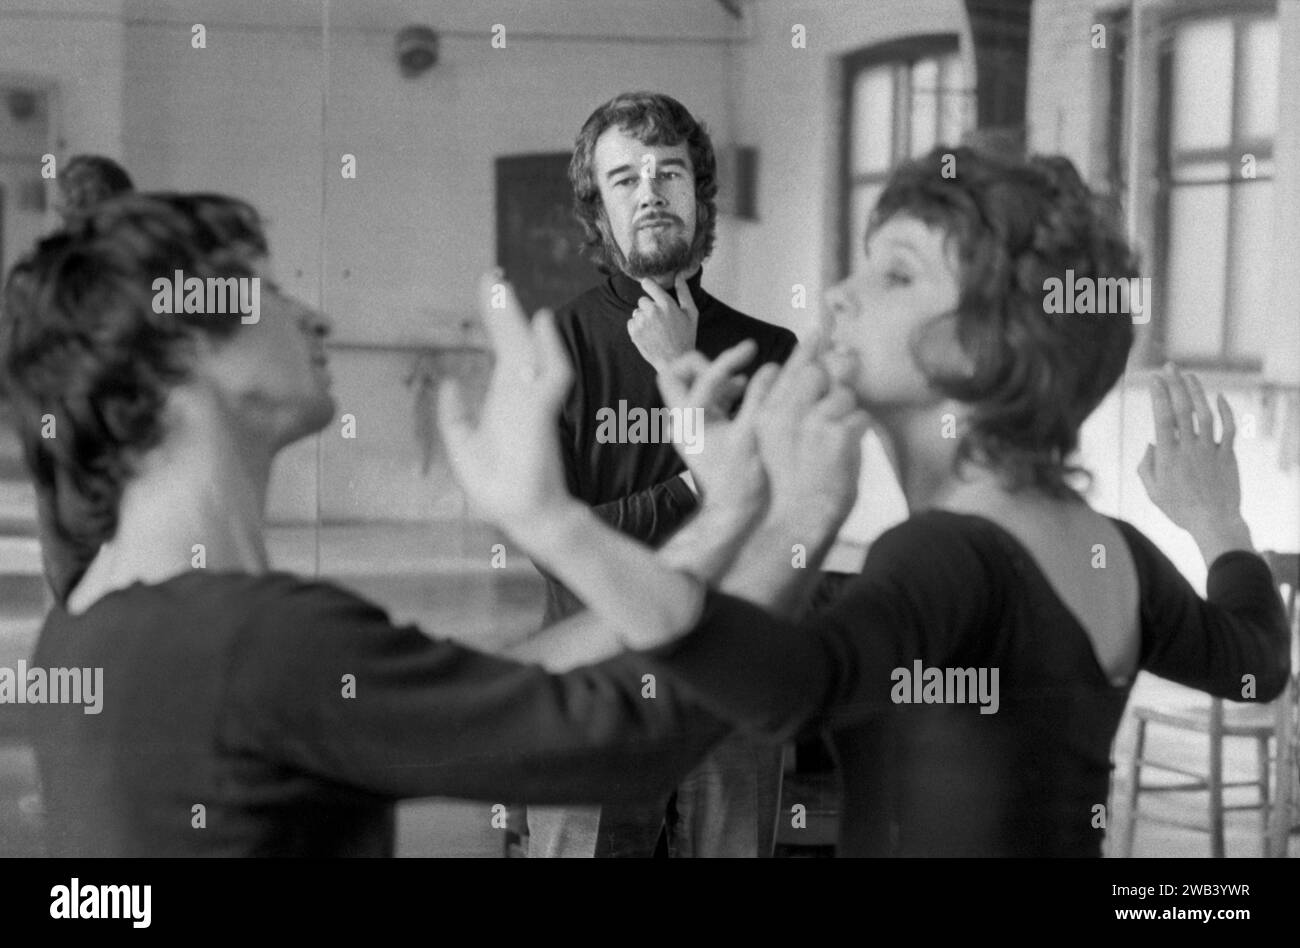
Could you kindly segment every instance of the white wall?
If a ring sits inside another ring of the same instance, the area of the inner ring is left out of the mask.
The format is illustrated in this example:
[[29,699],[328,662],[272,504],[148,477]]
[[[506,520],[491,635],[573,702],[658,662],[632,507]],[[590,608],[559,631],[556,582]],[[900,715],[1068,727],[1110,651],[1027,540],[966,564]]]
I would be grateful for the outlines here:
[[[421,475],[412,390],[402,384],[416,358],[410,351],[356,352],[347,345],[408,346],[482,341],[474,316],[476,276],[495,261],[494,159],[503,154],[568,150],[581,124],[595,107],[619,91],[651,87],[676,96],[709,124],[719,145],[729,140],[728,57],[736,26],[717,4],[680,0],[651,4],[581,0],[537,6],[511,3],[345,4],[323,4],[301,0],[280,4],[127,1],[125,31],[125,137],[127,165],[143,188],[211,189],[246,197],[267,217],[278,275],[289,291],[326,309],[334,323],[336,393],[340,412],[355,416],[357,439],[342,440],[339,424],[285,453],[277,467],[269,504],[274,519],[311,520],[317,508],[326,520],[437,519],[459,511],[459,498],[443,465]],[[426,23],[441,33],[439,63],[417,80],[402,79],[392,51],[396,32],[407,23]],[[346,153],[356,156],[357,179],[342,178],[340,159]],[[193,24],[206,28],[206,49],[191,47]],[[495,24],[505,26],[505,49],[491,46]],[[722,264],[709,264],[709,285],[716,288]]]
[[116,156],[122,154],[122,45],[121,0],[0,0],[0,74],[37,80],[58,90],[58,135],[61,147],[74,151],[93,151]]
[[430,324],[443,319],[452,325],[472,311],[476,276],[495,262],[494,158],[504,154],[569,150],[581,124],[596,106],[620,91],[651,87],[677,97],[708,122],[725,125],[723,106],[726,80],[723,61],[713,47],[692,43],[622,43],[610,40],[510,39],[505,49],[492,49],[488,34],[446,40],[438,66],[419,82],[402,80],[394,67],[389,34],[337,31],[330,52],[330,95],[325,150],[337,167],[337,155],[350,151],[358,157],[358,180],[343,180],[336,169],[327,179],[327,246],[326,299],[340,327],[340,337],[402,341],[428,339]]

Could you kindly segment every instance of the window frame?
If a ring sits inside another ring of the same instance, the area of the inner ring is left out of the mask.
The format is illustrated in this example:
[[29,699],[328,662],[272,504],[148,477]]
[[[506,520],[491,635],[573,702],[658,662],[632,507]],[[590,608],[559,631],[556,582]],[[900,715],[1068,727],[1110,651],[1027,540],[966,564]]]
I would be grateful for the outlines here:
[[[884,181],[901,160],[911,153],[911,102],[910,69],[918,61],[929,58],[940,58],[961,52],[960,34],[954,33],[927,33],[891,40],[852,51],[841,57],[841,120],[840,124],[837,232],[838,236],[837,279],[847,278],[851,268],[854,248],[863,235],[854,233],[853,194],[857,187]],[[888,170],[882,173],[855,174],[852,164],[852,151],[857,122],[854,84],[861,73],[883,65],[905,69],[906,81],[894,84],[892,153]],[[965,83],[961,94],[971,95]]]
[[[1277,133],[1263,148],[1242,149],[1249,143],[1240,138],[1242,81],[1241,57],[1246,23],[1257,20],[1279,19],[1275,0],[1243,0],[1228,10],[1215,3],[1190,0],[1182,6],[1154,9],[1153,35],[1155,39],[1153,78],[1156,86],[1155,148],[1149,164],[1154,173],[1154,189],[1149,226],[1151,267],[1155,301],[1146,364],[1159,366],[1169,358],[1169,323],[1167,309],[1172,232],[1170,218],[1174,188],[1210,185],[1228,188],[1226,231],[1228,253],[1223,274],[1224,309],[1220,316],[1223,337],[1217,356],[1180,358],[1179,364],[1189,369],[1244,375],[1258,375],[1264,370],[1264,352],[1255,357],[1230,355],[1234,326],[1240,328],[1240,319],[1232,317],[1232,231],[1237,215],[1234,189],[1274,177],[1246,179],[1230,171],[1226,181],[1174,184],[1174,169],[1183,163],[1201,158],[1227,161],[1229,169],[1239,166],[1240,154],[1254,153],[1258,161],[1273,161]],[[1172,155],[1174,35],[1180,25],[1203,20],[1226,20],[1231,23],[1234,47],[1229,138],[1223,148]],[[1126,46],[1130,45],[1134,25],[1124,17]],[[1134,172],[1120,159],[1123,181]],[[1122,140],[1109,143],[1109,151],[1122,148]]]

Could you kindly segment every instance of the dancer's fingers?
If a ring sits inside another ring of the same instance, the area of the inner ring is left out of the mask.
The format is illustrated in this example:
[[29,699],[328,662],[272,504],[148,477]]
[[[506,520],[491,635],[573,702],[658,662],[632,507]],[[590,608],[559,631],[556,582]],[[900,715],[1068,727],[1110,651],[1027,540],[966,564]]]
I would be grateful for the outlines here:
[[1191,397],[1194,415],[1199,431],[1199,435],[1209,444],[1214,444],[1214,416],[1203,388],[1198,378],[1192,373],[1186,373],[1186,383]]
[[709,360],[702,353],[692,350],[671,361],[664,371],[657,374],[656,381],[666,406],[671,407],[684,407],[690,400],[696,381],[709,365]]
[[718,368],[728,376],[732,375],[739,371],[752,360],[757,353],[758,349],[757,343],[752,339],[746,339],[723,351],[713,360],[712,365]]
[[763,408],[780,372],[780,367],[774,363],[765,363],[754,374],[746,388],[740,410],[736,417],[737,423],[744,424],[753,423]]
[[823,418],[829,420],[841,420],[857,409],[857,403],[851,391],[843,386],[833,386],[824,398],[815,405],[814,411]]
[[757,344],[750,340],[746,340],[726,350],[710,363],[706,365],[693,382],[691,398],[697,403],[694,407],[707,408],[717,406],[723,401],[723,394],[727,389],[730,381],[739,369],[748,363],[757,351]]
[[1170,395],[1174,415],[1178,428],[1178,436],[1180,441],[1190,440],[1196,436],[1193,403],[1184,378],[1176,367],[1171,362],[1165,369],[1165,382]]
[[1158,374],[1153,374],[1150,381],[1150,389],[1155,430],[1156,447],[1162,453],[1173,449],[1178,442],[1177,424],[1170,391],[1165,378]]
[[538,363],[552,393],[561,397],[566,394],[572,382],[573,370],[569,355],[556,327],[554,315],[550,309],[541,309],[535,315],[531,326],[538,358]]
[[1231,451],[1234,445],[1237,428],[1234,414],[1229,402],[1223,395],[1219,394],[1216,400],[1222,422],[1222,436],[1219,447]]

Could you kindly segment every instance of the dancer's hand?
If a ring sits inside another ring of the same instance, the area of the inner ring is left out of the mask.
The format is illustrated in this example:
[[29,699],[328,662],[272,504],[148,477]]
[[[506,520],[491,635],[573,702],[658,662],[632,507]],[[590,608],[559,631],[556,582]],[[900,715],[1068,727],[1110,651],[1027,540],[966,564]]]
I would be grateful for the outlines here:
[[1137,471],[1150,498],[1175,524],[1193,534],[1208,564],[1221,553],[1234,548],[1251,549],[1249,531],[1241,516],[1241,487],[1234,447],[1236,424],[1230,405],[1221,394],[1216,400],[1222,421],[1221,439],[1215,441],[1214,416],[1199,380],[1192,374],[1185,375],[1171,364],[1150,379],[1156,442],[1148,446]]
[[691,297],[684,273],[679,273],[675,281],[679,303],[653,279],[645,278],[639,281],[646,295],[641,297],[627,325],[629,335],[641,354],[657,373],[662,373],[671,362],[694,349],[699,318],[699,312]]
[[[755,424],[760,405],[778,370],[773,364],[759,368],[746,391],[745,378],[735,373],[754,358],[758,346],[749,339],[725,351],[712,361],[694,349],[672,362],[658,375],[658,385],[666,406],[680,419],[682,426],[673,442],[710,507],[724,506],[739,512],[760,514],[766,499],[766,479],[759,456]],[[734,413],[735,404],[744,392],[744,401],[739,411]]]
[[[746,409],[755,412],[759,451],[768,480],[770,502],[764,518],[747,538],[723,579],[720,590],[754,602],[779,615],[793,618],[802,613],[824,555],[854,504],[861,462],[861,444],[869,419],[858,407],[850,389],[835,379],[816,359],[816,342],[801,342],[773,382],[746,394]],[[804,569],[790,557],[800,546],[808,569]]]
[[838,527],[853,506],[856,496],[861,461],[861,443],[868,426],[868,415],[858,407],[850,388],[833,378],[816,359],[817,343],[813,340],[800,343],[764,396],[763,405],[756,406],[759,449],[768,478],[773,513],[791,520]]
[[479,309],[495,358],[488,390],[477,423],[472,422],[459,381],[444,379],[439,390],[438,417],[454,474],[466,493],[475,514],[516,534],[529,523],[565,513],[577,505],[566,489],[558,449],[556,421],[561,403],[572,382],[572,368],[549,311],[539,310],[530,326],[511,287],[496,274],[484,274],[479,287]]

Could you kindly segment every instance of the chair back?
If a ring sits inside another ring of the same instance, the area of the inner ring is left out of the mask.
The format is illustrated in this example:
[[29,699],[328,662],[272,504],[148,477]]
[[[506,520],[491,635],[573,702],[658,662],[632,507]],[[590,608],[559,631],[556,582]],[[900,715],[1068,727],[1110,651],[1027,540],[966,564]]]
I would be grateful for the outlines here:
[[1282,599],[1292,639],[1292,677],[1294,682],[1300,663],[1300,616],[1297,612],[1297,602],[1300,597],[1300,553],[1290,552],[1265,551],[1261,554],[1270,568]]

